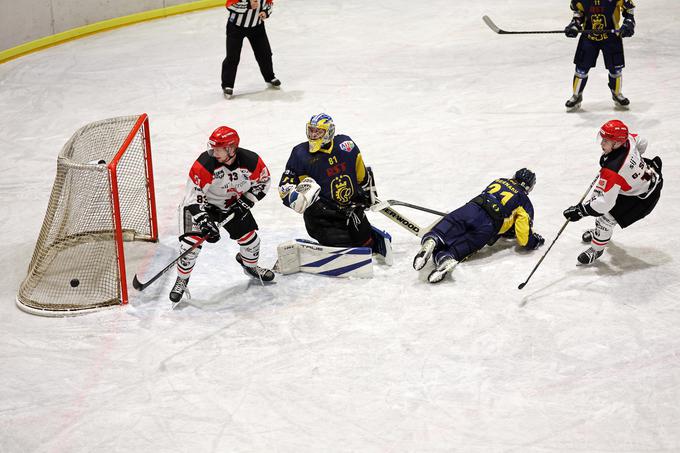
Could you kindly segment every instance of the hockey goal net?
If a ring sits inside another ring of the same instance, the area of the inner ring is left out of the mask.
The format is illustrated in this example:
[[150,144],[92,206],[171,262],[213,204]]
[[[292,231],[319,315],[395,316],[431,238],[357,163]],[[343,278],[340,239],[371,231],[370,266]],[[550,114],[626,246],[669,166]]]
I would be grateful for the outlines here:
[[17,304],[22,310],[46,316],[75,314],[128,303],[123,241],[158,241],[148,116],[143,114],[138,116],[118,117],[95,122],[80,128],[63,147],[57,159],[57,172],[47,210],[26,278],[20,286],[17,296]]

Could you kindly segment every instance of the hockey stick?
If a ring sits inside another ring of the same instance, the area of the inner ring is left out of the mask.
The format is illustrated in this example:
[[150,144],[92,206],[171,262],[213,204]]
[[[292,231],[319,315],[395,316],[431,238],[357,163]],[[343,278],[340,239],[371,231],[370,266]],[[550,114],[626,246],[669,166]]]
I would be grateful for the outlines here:
[[[562,233],[566,227],[571,221],[567,219],[558,232],[555,238],[550,245],[533,269],[525,281],[518,286],[519,290],[523,289],[529,281],[546,256]],[[599,173],[595,178],[590,185],[587,190],[581,198],[578,204],[581,204],[589,193],[595,183],[599,178]]]
[[424,228],[420,226],[416,223],[402,215],[390,207],[390,201],[382,202],[376,198],[374,198],[375,203],[369,208],[373,211],[379,212],[387,217],[391,220],[418,237],[422,237],[425,233],[431,229],[431,226]]
[[[199,240],[194,243],[191,247],[182,253],[176,258],[173,260],[164,268],[150,279],[144,283],[140,282],[136,274],[135,275],[132,283],[135,290],[142,291],[158,279],[173,266],[176,262],[180,260],[197,248],[207,239],[207,236],[202,236]],[[235,213],[231,212],[223,221],[218,224],[222,227],[234,218]]]
[[403,206],[417,210],[437,215],[442,217],[448,215],[446,213],[428,208],[413,204],[397,200],[387,200],[386,203],[390,206]]
[[[544,30],[522,31],[508,31],[501,29],[485,14],[482,18],[488,27],[494,32],[498,34],[564,34],[564,30]],[[618,33],[620,31],[616,29],[602,30],[596,30],[590,29],[588,30],[577,30],[577,33],[588,34]]]

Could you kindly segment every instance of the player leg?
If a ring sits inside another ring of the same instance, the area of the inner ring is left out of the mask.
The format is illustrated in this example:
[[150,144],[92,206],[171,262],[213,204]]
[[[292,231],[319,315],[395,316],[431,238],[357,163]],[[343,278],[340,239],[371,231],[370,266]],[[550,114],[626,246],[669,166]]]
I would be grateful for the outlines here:
[[255,279],[268,282],[274,280],[274,274],[272,270],[263,268],[258,266],[260,243],[260,239],[257,232],[258,228],[257,223],[249,210],[242,218],[233,220],[225,225],[225,228],[229,234],[231,239],[236,240],[240,248],[239,252],[236,256],[236,261],[240,264],[247,275]]
[[490,216],[478,205],[474,203],[469,203],[444,217],[449,219],[449,227],[444,237],[444,248],[435,253],[435,269],[428,277],[429,283],[436,283],[443,280],[446,275],[452,270],[456,263],[462,261],[485,246],[497,231]]
[[[320,199],[310,206],[304,211],[303,216],[307,233],[321,245],[333,247],[345,247],[366,246],[371,247],[372,243],[366,244],[361,242],[357,243],[356,234],[352,235],[348,226],[348,218],[329,202],[326,202]],[[370,239],[370,224],[368,227],[369,232],[366,240]]]
[[613,234],[613,230],[617,224],[617,222],[610,212],[606,214],[596,218],[595,224],[595,228],[592,232],[591,246],[577,257],[578,262],[582,264],[590,264],[600,257],[603,253]]
[[[199,246],[177,262],[177,279],[169,295],[171,302],[178,302],[182,297],[187,288],[190,276],[202,247],[203,246]],[[179,238],[180,246],[180,253],[183,253],[192,247],[201,237],[199,230],[194,224],[191,214],[186,208],[182,210],[182,221],[184,232]]]
[[608,85],[612,94],[612,98],[616,106],[621,107],[627,107],[630,103],[629,99],[624,96],[621,91],[622,85],[622,71],[625,66],[625,62],[622,39],[618,37],[611,37],[603,43],[603,53],[605,65],[609,72],[608,79]]
[[573,94],[567,101],[564,106],[571,111],[577,109],[581,106],[583,92],[587,83],[589,70],[596,65],[597,58],[599,54],[599,47],[584,36],[586,35],[581,35],[574,57],[575,71],[572,86]]
[[245,37],[241,29],[235,25],[227,22],[226,35],[226,56],[222,63],[221,84],[225,97],[229,98],[233,95],[233,91],[237,70],[240,60],[240,56],[244,37]]
[[265,25],[263,23],[250,29],[248,34],[248,38],[252,48],[261,73],[265,81],[266,82],[275,87],[279,87],[281,83],[275,76],[273,68],[272,55],[271,47],[267,37]]
[[588,74],[589,70],[584,68],[576,67],[575,72],[573,79],[573,95],[566,101],[565,105],[568,109],[572,109],[574,110],[579,108],[583,99],[582,94],[584,90],[588,80]]

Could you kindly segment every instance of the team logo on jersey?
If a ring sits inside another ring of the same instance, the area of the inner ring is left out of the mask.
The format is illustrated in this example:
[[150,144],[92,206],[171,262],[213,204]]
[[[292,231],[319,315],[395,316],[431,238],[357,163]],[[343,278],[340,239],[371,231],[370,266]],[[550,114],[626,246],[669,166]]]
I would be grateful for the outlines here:
[[224,177],[224,170],[222,169],[215,171],[213,177],[216,179],[220,179]]
[[349,141],[345,141],[339,144],[339,146],[343,151],[348,152],[352,151],[355,146],[354,142],[350,140]]
[[351,199],[354,192],[351,179],[348,175],[341,175],[334,178],[331,182],[331,187],[333,195],[333,199],[337,201],[340,204],[349,204]]
[[605,180],[607,179],[600,178],[598,182],[597,187],[603,190],[605,189],[607,181]]

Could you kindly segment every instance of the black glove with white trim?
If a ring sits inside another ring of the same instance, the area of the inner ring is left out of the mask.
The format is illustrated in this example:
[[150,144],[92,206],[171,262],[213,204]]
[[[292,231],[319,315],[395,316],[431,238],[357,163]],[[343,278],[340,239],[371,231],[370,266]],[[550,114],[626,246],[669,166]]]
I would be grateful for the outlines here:
[[632,20],[628,19],[625,19],[619,30],[619,35],[620,33],[621,38],[632,37],[634,34],[634,30],[635,24]]
[[207,242],[212,243],[219,241],[220,237],[219,227],[217,225],[210,217],[206,212],[202,212],[194,217],[194,222],[200,230],[202,235],[205,237]]
[[231,212],[234,213],[234,219],[240,219],[244,217],[254,205],[255,203],[251,200],[244,196],[240,196],[232,205],[231,208]]
[[564,210],[563,214],[566,219],[572,222],[577,221],[584,217],[589,215],[582,203],[570,207]]

